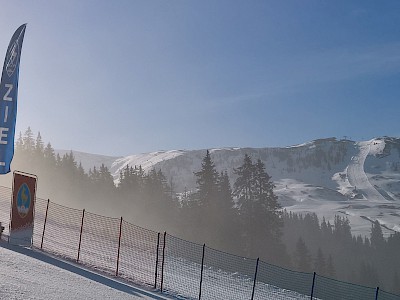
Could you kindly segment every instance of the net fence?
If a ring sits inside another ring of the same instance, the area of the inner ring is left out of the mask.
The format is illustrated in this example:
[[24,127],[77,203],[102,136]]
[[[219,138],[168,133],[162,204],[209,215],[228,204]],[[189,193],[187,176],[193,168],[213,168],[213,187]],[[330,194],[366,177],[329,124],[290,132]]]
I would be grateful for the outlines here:
[[122,224],[121,237],[119,270],[118,275],[133,282],[153,287],[157,285],[156,283],[158,275],[157,273],[156,275],[159,258],[158,254],[159,242],[159,234],[153,231],[142,228],[129,223],[123,220]]
[[[35,216],[33,238],[33,247],[71,261],[77,262],[94,270],[122,278],[130,282],[158,290],[179,299],[292,299],[367,299],[400,300],[400,296],[375,288],[366,287],[336,280],[313,273],[306,273],[285,269],[259,260],[233,255],[175,237],[166,233],[159,233],[134,225],[120,218],[110,218],[82,210],[74,209],[54,203],[48,200],[37,198],[35,204]],[[9,233],[9,227],[11,200],[11,189],[0,186],[0,221],[4,229],[1,239],[6,240]]]

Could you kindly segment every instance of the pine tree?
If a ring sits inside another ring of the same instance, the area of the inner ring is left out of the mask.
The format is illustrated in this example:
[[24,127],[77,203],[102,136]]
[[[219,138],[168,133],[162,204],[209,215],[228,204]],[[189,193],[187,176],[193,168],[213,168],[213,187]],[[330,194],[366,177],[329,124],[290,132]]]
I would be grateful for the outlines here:
[[49,142],[46,146],[43,151],[43,155],[46,161],[51,165],[55,165],[56,161],[55,154],[54,150]]
[[114,182],[114,180],[110,172],[107,167],[103,164],[102,164],[99,169],[99,182],[102,187],[103,190],[107,190],[108,192],[112,192],[115,187]]
[[254,187],[253,179],[254,167],[250,157],[246,153],[244,159],[244,160],[242,165],[236,169],[234,169],[234,172],[238,177],[234,184],[233,194],[239,202],[239,206],[241,206],[247,201],[253,199],[253,185]]
[[281,253],[285,252],[283,244],[281,242],[281,229],[283,226],[280,209],[276,196],[273,191],[274,185],[270,180],[271,178],[265,170],[264,164],[259,159],[254,166],[250,157],[246,154],[244,158],[243,163],[239,168],[233,170],[238,177],[234,184],[234,189],[233,194],[237,201],[239,212],[239,217],[241,224],[242,236],[246,253],[244,254],[252,256],[263,254],[265,259],[276,259]]
[[375,249],[380,249],[384,246],[385,242],[380,224],[378,220],[377,220],[372,224],[370,241],[371,243],[371,247]]
[[24,134],[23,141],[24,150],[26,151],[28,155],[33,155],[33,153],[35,146],[35,142],[33,137],[33,133],[30,127],[28,127]]
[[39,131],[36,139],[35,148],[35,154],[36,158],[42,158],[43,156],[44,148],[44,144],[42,140],[42,138],[40,133]]
[[214,162],[212,161],[211,156],[209,150],[207,150],[206,155],[203,159],[201,165],[201,170],[194,173],[196,177],[197,191],[196,195],[195,195],[200,206],[202,206],[207,209],[211,206],[217,195],[218,191],[218,173],[215,168]]
[[298,270],[304,272],[311,272],[311,256],[309,251],[303,239],[300,237],[297,241],[296,245],[295,254],[294,253],[295,258],[294,260],[296,264]]
[[15,149],[16,153],[22,153],[24,149],[22,134],[23,133],[19,132],[19,136],[16,142],[16,147]]
[[321,249],[322,248],[318,248],[317,255],[314,264],[314,270],[317,274],[321,275],[325,275],[327,270],[326,269],[326,265],[325,258]]

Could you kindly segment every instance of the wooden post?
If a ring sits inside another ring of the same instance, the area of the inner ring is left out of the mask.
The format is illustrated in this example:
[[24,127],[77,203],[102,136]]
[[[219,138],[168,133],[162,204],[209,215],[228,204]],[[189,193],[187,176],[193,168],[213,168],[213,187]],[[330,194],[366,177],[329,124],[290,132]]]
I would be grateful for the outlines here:
[[83,227],[84,221],[85,209],[83,209],[82,214],[81,226],[80,231],[80,235],[78,249],[77,262],[79,262],[80,254],[81,243],[82,237]]
[[41,247],[39,248],[43,249],[43,245],[44,239],[45,230],[47,219],[48,214],[49,202],[50,201],[48,198],[46,209],[44,222],[42,235],[41,242]]
[[116,276],[118,277],[119,267],[120,249],[121,243],[122,229],[122,225],[123,219],[121,216],[120,220],[119,231],[118,248],[117,257]]

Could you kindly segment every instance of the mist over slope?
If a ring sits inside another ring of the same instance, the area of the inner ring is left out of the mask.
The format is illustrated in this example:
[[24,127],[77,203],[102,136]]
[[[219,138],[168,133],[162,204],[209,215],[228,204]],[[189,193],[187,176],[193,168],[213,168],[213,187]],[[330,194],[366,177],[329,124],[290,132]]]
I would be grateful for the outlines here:
[[[235,180],[234,168],[239,167],[246,153],[254,160],[260,159],[265,163],[266,169],[276,186],[275,191],[282,206],[288,210],[296,212],[315,212],[321,219],[323,215],[328,220],[333,220],[334,215],[341,214],[347,215],[355,234],[369,235],[372,221],[378,220],[385,229],[385,235],[393,231],[400,231],[400,138],[383,137],[365,141],[356,142],[349,140],[338,140],[334,138],[321,139],[298,145],[282,148],[232,148],[210,149],[211,156],[218,171],[227,171],[232,185]],[[75,159],[86,169],[104,163],[110,170],[117,185],[120,171],[127,166],[141,166],[146,171],[159,168],[173,184],[175,192],[192,191],[196,188],[194,172],[200,169],[206,150],[172,150],[132,155],[124,157],[113,157],[74,152]]]

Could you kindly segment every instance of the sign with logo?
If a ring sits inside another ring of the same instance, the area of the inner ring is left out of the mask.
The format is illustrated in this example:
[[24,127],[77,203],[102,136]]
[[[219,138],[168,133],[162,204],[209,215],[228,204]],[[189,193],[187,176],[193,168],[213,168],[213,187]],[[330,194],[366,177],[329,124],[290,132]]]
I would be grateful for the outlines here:
[[15,129],[17,110],[17,100],[18,88],[19,68],[22,45],[26,27],[26,23],[18,28],[12,37],[8,47],[4,63],[0,85],[0,174],[5,174],[10,172],[10,165],[14,155],[14,143]]
[[37,177],[33,175],[16,171],[14,174],[11,215],[10,230],[10,243],[27,246],[30,246],[32,242],[34,221],[34,209],[36,190],[36,185]]

